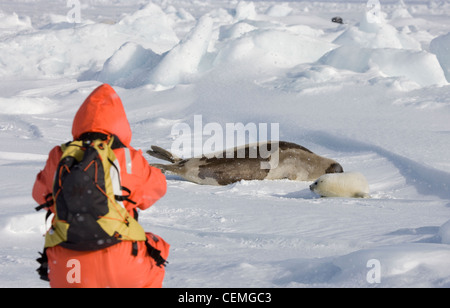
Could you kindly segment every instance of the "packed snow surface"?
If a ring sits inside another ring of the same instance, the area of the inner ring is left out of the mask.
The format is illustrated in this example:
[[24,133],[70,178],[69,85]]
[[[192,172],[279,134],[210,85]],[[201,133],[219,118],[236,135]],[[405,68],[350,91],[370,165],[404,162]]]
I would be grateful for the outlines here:
[[[180,138],[192,144],[192,155],[211,138],[210,127],[222,127],[224,133],[228,124],[256,124],[261,130],[248,138],[271,139],[274,135],[261,129],[275,123],[279,125],[279,139],[303,145],[315,153],[338,161],[346,171],[360,172],[368,179],[371,199],[321,198],[309,190],[310,182],[278,181],[245,181],[222,187],[200,186],[169,175],[167,195],[147,211],[140,213],[140,221],[146,230],[159,234],[172,245],[165,287],[450,287],[450,4],[446,1],[382,1],[379,7],[368,7],[365,1],[248,1],[118,0],[114,1],[80,0],[73,8],[57,0],[2,0],[0,7],[0,134],[2,145],[0,152],[0,287],[48,287],[36,274],[38,251],[42,250],[44,233],[49,226],[44,213],[35,213],[31,190],[37,173],[42,170],[51,147],[70,141],[72,120],[78,108],[91,91],[104,82],[111,84],[121,96],[134,133],[132,145],[144,151],[155,145],[168,149]],[[176,126],[183,123],[192,129],[193,135],[179,136]],[[343,17],[343,24],[331,23],[335,16]],[[219,142],[211,151],[222,149]]]

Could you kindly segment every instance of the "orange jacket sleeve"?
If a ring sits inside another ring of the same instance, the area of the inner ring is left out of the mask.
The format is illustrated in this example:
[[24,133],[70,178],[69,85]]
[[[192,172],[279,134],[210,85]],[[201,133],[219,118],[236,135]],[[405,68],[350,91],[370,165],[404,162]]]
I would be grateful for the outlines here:
[[[142,210],[148,209],[148,208],[165,195],[167,188],[166,178],[158,168],[151,167],[141,152],[130,147],[127,149],[120,149],[116,151],[116,155],[121,166],[121,171],[122,185],[131,191],[130,199],[137,203],[134,205],[125,201],[125,205],[128,211],[130,211],[134,208],[137,207]],[[127,155],[126,151],[129,151]]]
[[42,204],[46,202],[46,196],[53,192],[53,184],[55,173],[61,157],[62,153],[61,148],[58,146],[51,150],[46,164],[43,170],[37,175],[35,183],[33,188],[32,195],[34,199],[38,204]]

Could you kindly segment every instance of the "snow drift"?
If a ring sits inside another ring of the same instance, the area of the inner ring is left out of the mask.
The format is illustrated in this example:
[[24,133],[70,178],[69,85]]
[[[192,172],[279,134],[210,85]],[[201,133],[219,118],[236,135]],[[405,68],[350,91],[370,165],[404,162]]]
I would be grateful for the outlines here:
[[441,85],[446,85],[447,83],[441,67],[435,55],[429,53],[424,51],[416,51],[386,48],[380,49],[374,49],[360,48],[352,46],[344,46],[330,52],[320,59],[320,63],[332,66],[341,69],[349,70],[360,73],[363,73],[374,69],[384,76],[395,77],[404,77],[422,86]]
[[101,82],[126,88],[138,87],[144,85],[150,71],[152,71],[161,60],[161,55],[156,54],[152,50],[143,48],[142,46],[132,42],[128,42],[123,45],[105,62],[101,71],[97,73],[95,78]]
[[[109,59],[105,62],[103,70],[96,75],[97,80],[128,88],[138,87],[147,84],[174,86],[181,83],[189,83],[196,74],[215,68],[257,61],[254,65],[265,67],[290,68],[301,64],[317,62],[341,69],[362,73],[377,68],[381,76],[405,78],[421,86],[446,85],[446,57],[445,42],[440,43],[437,38],[431,45],[434,55],[422,49],[421,43],[414,38],[398,30],[383,18],[377,23],[370,23],[364,14],[359,23],[349,27],[330,43],[324,32],[304,25],[284,27],[276,23],[260,22],[264,18],[256,13],[253,3],[240,2],[236,8],[233,23],[220,26],[218,37],[214,36],[213,19],[207,15],[203,16],[182,41],[164,54],[160,54],[151,49],[134,54],[123,46]],[[288,5],[274,5],[267,9],[266,16],[275,17],[288,16],[292,10]],[[149,9],[144,9],[133,15],[139,16]],[[125,18],[119,23],[123,25],[130,18]],[[158,11],[152,4],[150,12]],[[394,14],[394,18],[399,19],[402,15]],[[168,28],[168,23],[165,19],[163,25]],[[120,67],[114,67],[119,60]]]
[[450,33],[448,33],[448,34],[440,36],[431,41],[430,45],[430,49],[437,57],[442,67],[446,77],[448,82],[450,82]]

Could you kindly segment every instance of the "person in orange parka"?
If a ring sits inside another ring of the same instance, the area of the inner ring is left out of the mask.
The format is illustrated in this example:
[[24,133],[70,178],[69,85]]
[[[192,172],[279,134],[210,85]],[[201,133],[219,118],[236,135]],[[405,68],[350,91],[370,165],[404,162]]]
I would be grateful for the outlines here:
[[[157,266],[155,261],[149,254],[145,242],[138,242],[138,251],[137,256],[132,255],[132,241],[122,241],[117,244],[97,251],[75,251],[58,246],[46,249],[49,271],[48,276],[51,287],[87,287],[91,288],[112,287],[162,287],[165,272],[164,267]],[[120,164],[121,183],[132,191],[129,199],[133,200],[136,204],[124,200],[124,206],[133,218],[138,209],[144,210],[150,207],[166,193],[167,186],[165,176],[156,168],[150,166],[141,153],[130,146],[132,135],[131,129],[121,100],[113,88],[105,83],[93,91],[81,106],[74,119],[72,133],[75,141],[87,133],[99,133],[118,137],[125,148],[114,149],[114,152]],[[51,150],[45,168],[38,174],[32,193],[33,197],[38,204],[42,204],[46,202],[53,191],[53,183],[56,170],[62,155],[61,147],[57,146]],[[146,233],[149,242],[156,243],[163,257],[167,258],[169,246],[162,238],[150,233]],[[81,279],[76,279],[75,274]],[[49,206],[50,210],[55,211]]]

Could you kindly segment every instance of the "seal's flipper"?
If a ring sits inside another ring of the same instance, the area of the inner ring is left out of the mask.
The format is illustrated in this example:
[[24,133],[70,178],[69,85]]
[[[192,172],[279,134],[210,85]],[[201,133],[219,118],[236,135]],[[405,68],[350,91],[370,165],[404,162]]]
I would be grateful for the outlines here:
[[151,149],[153,150],[148,150],[147,153],[149,155],[162,160],[168,161],[172,163],[176,163],[183,160],[170,152],[160,147],[156,146],[152,146]]

